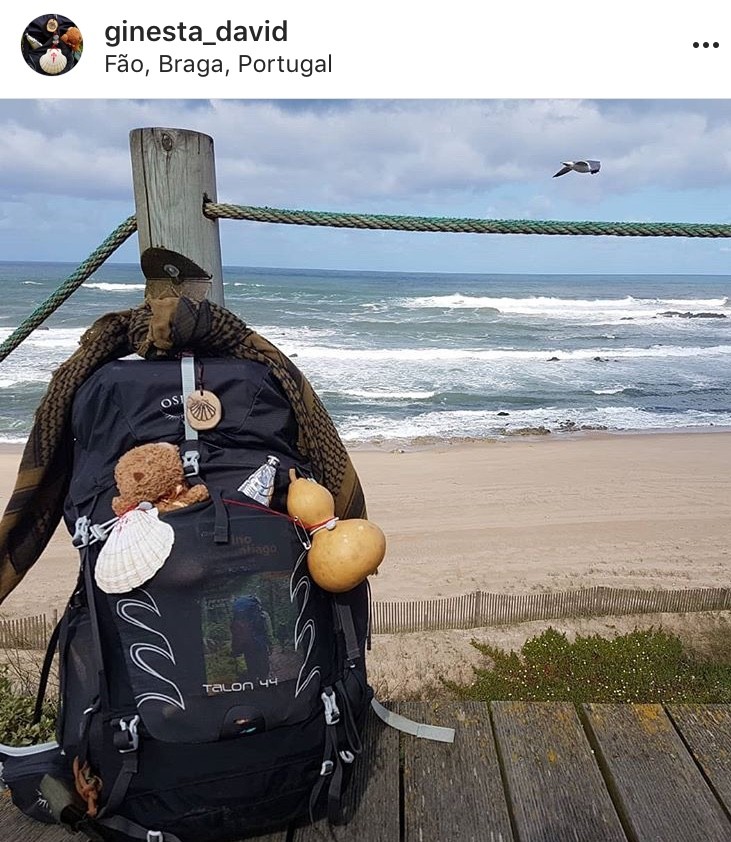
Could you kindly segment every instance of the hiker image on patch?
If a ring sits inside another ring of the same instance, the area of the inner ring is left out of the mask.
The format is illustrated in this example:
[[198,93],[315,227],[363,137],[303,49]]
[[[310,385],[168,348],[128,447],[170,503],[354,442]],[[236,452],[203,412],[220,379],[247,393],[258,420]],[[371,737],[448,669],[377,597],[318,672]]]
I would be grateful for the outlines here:
[[262,607],[258,598],[254,594],[237,598],[233,605],[233,617],[231,621],[231,653],[234,657],[243,656],[245,661],[245,671],[239,680],[261,681],[269,677],[271,642],[271,620],[269,615]]
[[240,692],[278,685],[296,678],[302,666],[303,654],[295,650],[294,633],[299,608],[290,601],[289,575],[277,573],[264,573],[239,577],[234,594],[217,595],[204,598],[203,622],[206,674],[206,693],[228,692],[231,687]]

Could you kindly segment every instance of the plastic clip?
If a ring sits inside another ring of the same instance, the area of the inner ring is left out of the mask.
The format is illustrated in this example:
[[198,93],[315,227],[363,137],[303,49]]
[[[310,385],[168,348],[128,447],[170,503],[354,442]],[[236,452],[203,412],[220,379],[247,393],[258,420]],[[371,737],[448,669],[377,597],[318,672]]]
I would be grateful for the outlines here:
[[115,724],[119,727],[120,731],[114,734],[113,742],[119,753],[129,753],[137,750],[139,746],[139,736],[137,728],[140,721],[140,715],[135,715],[130,720],[120,719]]
[[325,708],[325,718],[327,726],[337,724],[340,720],[340,712],[337,706],[335,694],[331,688],[327,688],[321,695],[322,700]]
[[75,520],[75,530],[72,539],[72,544],[76,549],[80,549],[90,544],[90,519],[86,516],[81,516]]
[[185,477],[195,476],[199,475],[199,469],[200,455],[197,450],[188,450],[183,453],[182,461]]
[[155,831],[151,830],[147,830],[146,842],[164,842],[164,837],[163,832],[158,830]]
[[322,763],[320,774],[320,776],[327,776],[333,773],[334,768],[334,764],[332,760],[327,760]]

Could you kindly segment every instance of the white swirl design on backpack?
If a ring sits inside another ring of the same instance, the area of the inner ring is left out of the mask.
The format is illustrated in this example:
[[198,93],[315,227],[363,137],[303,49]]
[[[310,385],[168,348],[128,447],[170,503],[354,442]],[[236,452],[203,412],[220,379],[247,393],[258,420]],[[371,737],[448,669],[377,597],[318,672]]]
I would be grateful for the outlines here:
[[295,623],[294,636],[294,647],[296,652],[305,634],[309,632],[308,647],[299,672],[295,689],[295,698],[305,689],[315,676],[320,674],[320,665],[314,665],[307,676],[303,679],[304,674],[309,665],[309,660],[314,646],[316,634],[314,620],[310,618],[300,627],[309,598],[311,584],[307,575],[303,573],[295,586],[295,579],[306,556],[306,551],[301,554],[295,566],[290,581],[290,601],[294,602],[301,589],[305,592],[302,597],[300,611]]
[[153,597],[146,590],[138,589],[150,602],[129,598],[119,600],[116,605],[116,611],[118,616],[130,624],[162,638],[164,646],[157,645],[152,643],[133,643],[129,648],[129,655],[132,662],[141,670],[174,689],[175,697],[161,692],[148,692],[136,695],[135,698],[138,708],[147,701],[158,701],[175,706],[181,710],[186,709],[183,696],[177,685],[170,679],[164,676],[150,665],[144,657],[147,652],[161,656],[176,666],[176,661],[172,648],[166,636],[130,614],[132,610],[140,609],[161,617],[159,609]]

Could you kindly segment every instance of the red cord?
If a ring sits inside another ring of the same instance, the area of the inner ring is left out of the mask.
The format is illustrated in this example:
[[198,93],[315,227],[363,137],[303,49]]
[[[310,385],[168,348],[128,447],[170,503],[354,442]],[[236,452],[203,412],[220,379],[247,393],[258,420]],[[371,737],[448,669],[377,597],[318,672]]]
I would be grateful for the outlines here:
[[227,498],[222,498],[223,503],[250,508],[286,518],[294,523],[302,523],[298,518],[290,516],[289,514],[277,511],[268,507],[254,503],[248,503]]

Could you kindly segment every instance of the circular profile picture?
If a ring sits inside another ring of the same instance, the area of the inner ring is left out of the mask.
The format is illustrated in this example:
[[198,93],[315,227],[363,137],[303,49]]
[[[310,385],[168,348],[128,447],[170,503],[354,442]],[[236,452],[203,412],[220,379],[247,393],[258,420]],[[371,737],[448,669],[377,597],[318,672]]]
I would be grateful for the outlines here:
[[83,48],[83,40],[80,30],[69,18],[55,14],[46,14],[35,18],[25,29],[22,36],[21,49],[25,62],[36,72],[42,75],[57,76],[68,72],[76,66],[82,56]]

